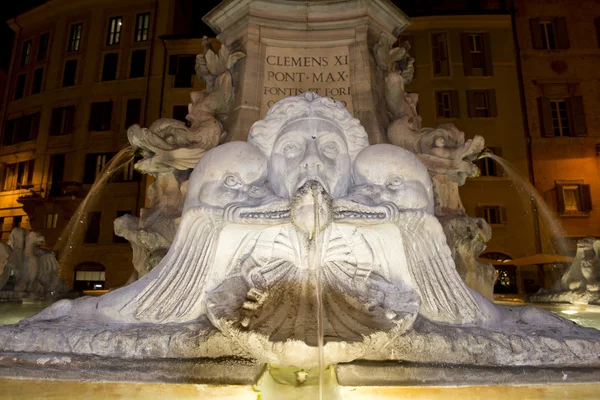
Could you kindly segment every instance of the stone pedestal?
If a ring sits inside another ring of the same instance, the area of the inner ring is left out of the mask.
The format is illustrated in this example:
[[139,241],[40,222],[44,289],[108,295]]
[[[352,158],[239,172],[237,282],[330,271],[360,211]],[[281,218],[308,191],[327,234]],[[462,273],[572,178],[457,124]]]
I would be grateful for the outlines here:
[[409,18],[390,2],[383,0],[355,0],[339,2],[335,0],[305,1],[285,0],[274,2],[266,0],[226,0],[204,17],[204,21],[216,32],[220,41],[233,48],[240,47],[247,55],[235,77],[236,102],[227,122],[228,140],[246,140],[249,129],[253,123],[264,116],[270,106],[279,99],[312,90],[323,96],[333,97],[343,102],[353,115],[360,120],[368,133],[371,143],[387,142],[382,113],[386,106],[382,102],[383,78],[375,63],[371,50],[383,31],[392,41],[409,24]]

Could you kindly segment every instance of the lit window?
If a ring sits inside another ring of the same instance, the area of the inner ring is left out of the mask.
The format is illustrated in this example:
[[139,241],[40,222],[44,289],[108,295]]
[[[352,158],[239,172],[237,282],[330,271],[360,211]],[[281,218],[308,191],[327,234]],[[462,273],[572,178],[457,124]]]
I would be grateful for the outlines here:
[[561,215],[588,213],[593,210],[592,206],[590,185],[584,184],[565,182],[567,183],[556,184],[556,190],[558,198],[558,210]]
[[45,228],[48,229],[52,229],[57,227],[58,215],[58,213],[54,213],[50,214],[46,214]]
[[566,101],[562,100],[558,100],[554,101],[550,101],[554,131],[555,136],[570,136],[569,119],[569,115],[567,106]]
[[23,67],[29,65],[31,57],[31,53],[32,41],[30,40],[25,42],[24,41],[21,56],[21,64],[20,62],[21,67]]
[[137,14],[136,19],[135,35],[134,40],[136,42],[146,41],[148,38],[149,29],[150,13],[145,13],[141,14]]
[[72,52],[79,51],[81,42],[82,34],[82,24],[75,24],[71,26],[71,27],[68,46],[68,52]]
[[114,45],[120,43],[120,39],[122,24],[122,17],[113,17],[109,19],[108,33],[107,38],[107,45]]
[[556,49],[556,44],[555,39],[553,21],[541,21],[540,25],[542,36],[542,40],[543,48],[548,49]]

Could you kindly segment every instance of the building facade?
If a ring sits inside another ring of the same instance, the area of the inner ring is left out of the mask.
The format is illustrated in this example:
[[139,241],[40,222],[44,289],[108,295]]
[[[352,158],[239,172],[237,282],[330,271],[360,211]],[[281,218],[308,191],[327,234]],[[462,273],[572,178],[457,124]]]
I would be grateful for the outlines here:
[[[0,153],[0,223],[2,227],[2,239],[6,240],[12,228],[19,226],[39,231],[45,236],[47,247],[52,248],[100,172],[116,153],[128,145],[126,130],[134,122],[144,126],[161,117],[185,118],[189,94],[195,84],[201,91],[203,85],[194,76],[193,59],[202,48],[189,49],[186,54],[170,54],[165,37],[186,34],[189,18],[177,1],[145,0],[122,2],[111,0],[93,0],[82,2],[52,0],[17,17],[9,22],[16,35],[5,95]],[[124,284],[133,272],[130,244],[113,234],[113,220],[124,213],[137,215],[144,204],[148,180],[135,172],[131,160],[89,203],[85,220],[75,239],[76,244],[64,260],[60,253],[62,278],[77,288],[114,287]]]
[[[600,151],[600,116],[597,112],[600,100],[600,85],[596,66],[600,60],[600,2],[585,0],[577,2],[577,8],[569,1],[516,0],[515,5],[515,21],[520,58],[524,97],[527,111],[527,126],[532,155],[534,184],[564,228],[568,237],[574,239],[587,236],[600,236],[600,210],[594,205],[600,197],[599,155]],[[574,250],[572,241],[570,251]]]
[[[529,174],[526,138],[523,127],[516,56],[512,39],[513,31],[510,13],[505,8],[504,13],[489,13],[484,10],[478,15],[446,15],[413,17],[411,23],[401,38],[409,41],[412,46],[410,53],[415,57],[415,79],[406,88],[419,94],[418,110],[423,119],[423,126],[434,126],[447,123],[455,124],[469,138],[477,134],[483,136],[488,147],[496,154],[506,159],[526,178]],[[485,251],[492,259],[514,259],[535,253],[535,223],[529,196],[523,196],[508,173],[490,158],[477,161],[481,171],[481,177],[468,179],[467,183],[459,189],[467,214],[484,218],[492,228],[492,237]],[[530,286],[535,285],[537,277],[534,271],[512,267],[498,267],[505,276],[504,281],[511,290],[525,290],[525,279]]]

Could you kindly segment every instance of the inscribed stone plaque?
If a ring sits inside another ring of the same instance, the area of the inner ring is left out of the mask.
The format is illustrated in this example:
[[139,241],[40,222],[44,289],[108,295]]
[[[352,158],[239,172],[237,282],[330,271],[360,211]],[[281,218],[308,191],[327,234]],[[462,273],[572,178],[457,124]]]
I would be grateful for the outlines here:
[[295,96],[307,91],[312,91],[322,96],[332,97],[344,104],[352,114],[353,111],[350,80],[349,51],[347,46],[327,48],[286,48],[267,46],[264,63],[264,84],[262,90],[261,117],[265,115],[269,108],[277,101],[285,97]]

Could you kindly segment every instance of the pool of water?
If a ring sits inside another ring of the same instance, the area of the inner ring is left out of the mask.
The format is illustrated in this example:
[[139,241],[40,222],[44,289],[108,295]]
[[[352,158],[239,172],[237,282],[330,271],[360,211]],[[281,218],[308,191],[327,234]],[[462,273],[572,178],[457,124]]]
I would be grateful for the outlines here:
[[52,301],[33,301],[23,300],[23,304],[13,303],[0,303],[0,325],[15,324],[21,320],[37,313],[41,311],[54,302]]

